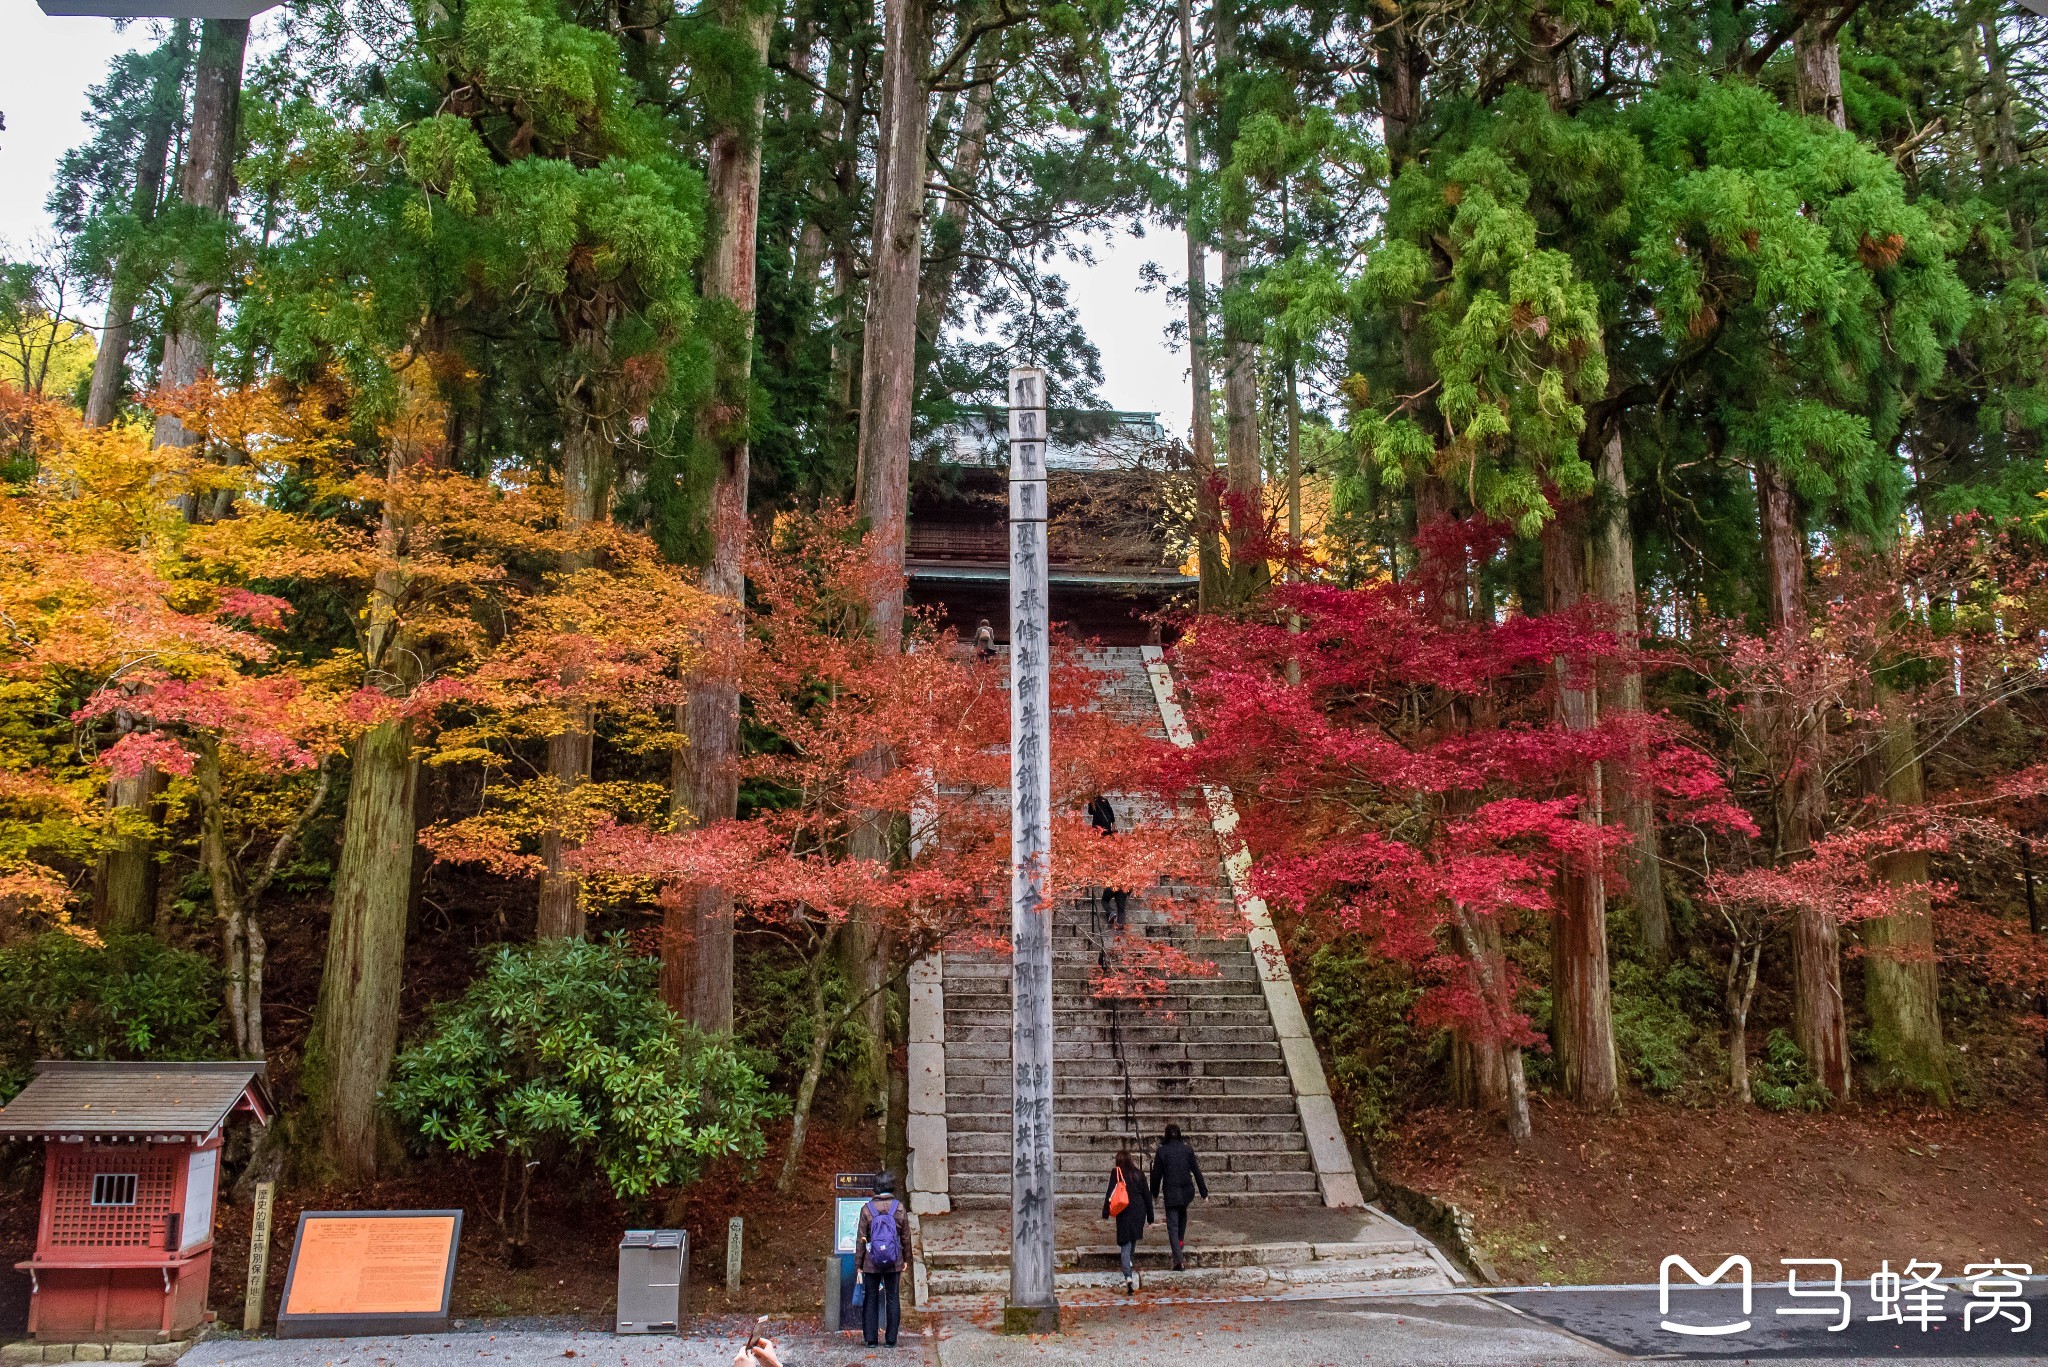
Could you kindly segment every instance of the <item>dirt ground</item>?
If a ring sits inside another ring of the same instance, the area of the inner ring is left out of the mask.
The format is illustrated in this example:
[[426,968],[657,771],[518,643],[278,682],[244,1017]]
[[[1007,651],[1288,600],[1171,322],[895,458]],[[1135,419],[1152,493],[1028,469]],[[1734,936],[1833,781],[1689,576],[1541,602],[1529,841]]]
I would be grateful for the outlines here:
[[[462,1207],[465,1213],[453,1308],[457,1317],[542,1316],[610,1323],[615,1302],[617,1245],[626,1227],[685,1227],[691,1233],[690,1310],[693,1315],[813,1313],[821,1303],[824,1256],[830,1246],[833,1172],[873,1169],[872,1129],[844,1130],[813,1124],[798,1182],[787,1198],[773,1191],[788,1130],[784,1121],[767,1157],[751,1176],[737,1164],[722,1165],[695,1184],[677,1206],[629,1209],[586,1181],[535,1183],[530,1265],[512,1267],[493,1219],[495,1189],[483,1168],[449,1163],[422,1164],[403,1177],[355,1189],[308,1190],[281,1183],[275,1202],[265,1313],[266,1327],[277,1312],[299,1213],[302,1209],[390,1209]],[[40,1164],[23,1163],[0,1182],[0,1253],[10,1281],[0,1292],[0,1331],[19,1331],[26,1319],[27,1283],[10,1265],[32,1252],[40,1194]],[[240,1328],[249,1256],[250,1205],[224,1200],[218,1211],[210,1303],[224,1325]],[[729,1296],[724,1286],[728,1219],[735,1214],[745,1220],[740,1292]]]
[[1699,1109],[1635,1101],[1620,1115],[1597,1116],[1534,1099],[1533,1136],[1518,1152],[1495,1123],[1463,1111],[1433,1110],[1415,1114],[1375,1161],[1388,1178],[1464,1207],[1504,1280],[1514,1283],[1654,1282],[1664,1256],[1682,1254],[1701,1267],[1735,1252],[1749,1255],[1763,1279],[1782,1257],[1838,1257],[1851,1278],[1867,1277],[1886,1258],[1897,1271],[1910,1259],[1941,1261],[1948,1276],[1995,1258],[2048,1270],[2048,1119],[2038,1108],[1943,1114],[1858,1107],[1835,1115],[1775,1115],[1740,1106]]

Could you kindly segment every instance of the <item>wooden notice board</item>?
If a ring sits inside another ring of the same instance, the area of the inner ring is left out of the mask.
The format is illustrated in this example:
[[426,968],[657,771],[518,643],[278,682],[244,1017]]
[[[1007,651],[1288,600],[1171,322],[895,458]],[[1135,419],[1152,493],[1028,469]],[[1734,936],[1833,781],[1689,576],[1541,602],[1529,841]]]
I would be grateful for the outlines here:
[[300,1217],[276,1329],[279,1337],[331,1337],[441,1330],[447,1326],[462,1219],[461,1210],[425,1211],[305,1211]]

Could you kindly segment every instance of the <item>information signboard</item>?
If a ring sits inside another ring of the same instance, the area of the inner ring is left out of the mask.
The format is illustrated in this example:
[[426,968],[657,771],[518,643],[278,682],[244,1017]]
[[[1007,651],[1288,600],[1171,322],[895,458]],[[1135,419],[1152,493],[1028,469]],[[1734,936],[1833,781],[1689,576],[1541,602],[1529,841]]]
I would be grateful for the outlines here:
[[308,1211],[301,1214],[277,1323],[278,1337],[333,1337],[443,1330],[448,1322],[462,1217],[461,1210],[426,1211]]

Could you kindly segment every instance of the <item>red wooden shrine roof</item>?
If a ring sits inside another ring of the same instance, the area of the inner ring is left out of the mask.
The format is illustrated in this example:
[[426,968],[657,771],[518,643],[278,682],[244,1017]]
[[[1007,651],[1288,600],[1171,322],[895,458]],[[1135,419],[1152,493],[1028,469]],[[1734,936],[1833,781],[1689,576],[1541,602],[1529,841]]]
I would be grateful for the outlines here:
[[264,1079],[268,1065],[259,1061],[155,1063],[45,1060],[37,1062],[35,1078],[0,1113],[0,1135],[57,1137],[86,1135],[132,1137],[155,1135],[204,1136],[215,1129],[244,1102],[266,1124],[273,1109]]

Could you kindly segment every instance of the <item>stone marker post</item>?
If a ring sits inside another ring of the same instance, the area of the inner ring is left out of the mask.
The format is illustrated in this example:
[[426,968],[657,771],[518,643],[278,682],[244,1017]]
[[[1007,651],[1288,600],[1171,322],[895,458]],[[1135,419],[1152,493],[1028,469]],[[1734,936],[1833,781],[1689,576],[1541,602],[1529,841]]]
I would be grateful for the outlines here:
[[253,1333],[261,1328],[273,1221],[275,1182],[263,1181],[256,1184],[252,1213],[249,1257],[245,1290],[244,1331]]
[[727,1252],[726,1285],[728,1292],[736,1294],[740,1287],[742,1267],[743,1217],[735,1216],[729,1219]]
[[1046,1332],[1058,1327],[1058,1309],[1054,1293],[1053,960],[1047,881],[1050,852],[1049,658],[1046,448],[1046,371],[1024,366],[1009,373],[1009,428],[1013,1023],[1013,1136],[1010,1297],[1003,1316],[1007,1332]]

